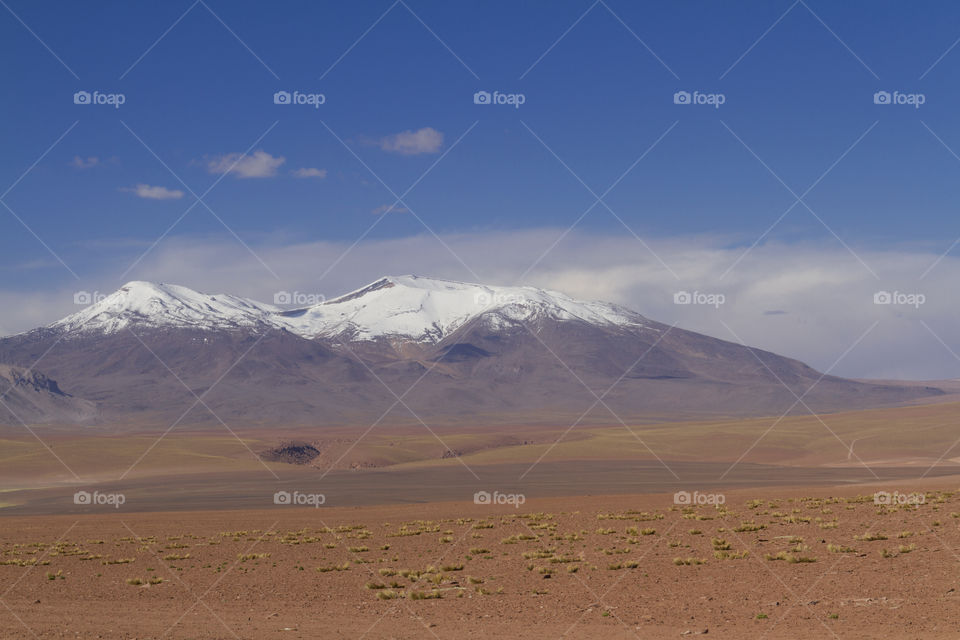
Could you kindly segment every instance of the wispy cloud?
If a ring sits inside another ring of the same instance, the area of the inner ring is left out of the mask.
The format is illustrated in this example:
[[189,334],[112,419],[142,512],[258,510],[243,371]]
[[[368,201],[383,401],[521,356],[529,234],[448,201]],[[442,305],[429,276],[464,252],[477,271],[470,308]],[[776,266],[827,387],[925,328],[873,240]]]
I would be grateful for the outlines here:
[[379,215],[387,213],[409,213],[409,210],[405,207],[398,205],[389,205],[385,204],[380,206],[378,206],[370,212],[375,215]]
[[380,148],[385,151],[406,155],[431,154],[439,152],[442,147],[444,139],[444,134],[431,127],[426,127],[415,131],[409,130],[382,138],[379,143]]
[[310,168],[300,168],[292,172],[295,177],[302,178],[315,178],[322,179],[326,178],[328,173],[326,169]]
[[286,158],[281,156],[274,156],[262,150],[257,150],[251,154],[245,155],[238,153],[230,153],[215,157],[208,161],[207,167],[210,172],[216,174],[230,173],[241,179],[271,177],[276,176],[278,168],[286,162]]
[[90,156],[85,158],[80,156],[76,156],[68,163],[73,167],[79,169],[88,169],[98,165],[100,163],[100,159],[95,156]]
[[131,188],[121,188],[121,191],[130,192],[141,198],[148,199],[161,200],[180,199],[185,195],[183,191],[175,189],[171,189],[161,186],[153,186],[141,183]]

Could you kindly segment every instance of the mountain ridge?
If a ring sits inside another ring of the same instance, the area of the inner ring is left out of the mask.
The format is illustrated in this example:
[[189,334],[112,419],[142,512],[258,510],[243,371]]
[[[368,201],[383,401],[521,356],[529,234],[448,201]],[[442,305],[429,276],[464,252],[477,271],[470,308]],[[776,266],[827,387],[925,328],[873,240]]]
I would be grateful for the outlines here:
[[44,372],[79,398],[97,405],[101,423],[215,423],[222,419],[238,424],[347,425],[427,421],[464,422],[638,421],[823,412],[904,404],[945,393],[937,387],[849,380],[820,373],[798,360],[660,323],[618,305],[577,300],[564,294],[530,287],[499,287],[412,276],[387,276],[338,297],[304,307],[289,309],[227,294],[206,295],[178,285],[133,282],[84,309],[46,327],[0,339],[0,361],[28,368],[41,359]]
[[614,325],[642,324],[645,319],[637,313],[609,303],[580,301],[559,292],[529,287],[484,285],[410,275],[384,277],[344,295],[309,306],[289,309],[227,294],[204,294],[180,285],[134,281],[125,284],[114,293],[78,312],[47,326],[54,331],[113,333],[132,326],[219,329],[246,329],[264,327],[283,329],[307,339],[351,334],[363,340],[394,336],[435,343],[458,328],[482,314],[496,312],[511,320],[526,320],[537,314],[563,319]]

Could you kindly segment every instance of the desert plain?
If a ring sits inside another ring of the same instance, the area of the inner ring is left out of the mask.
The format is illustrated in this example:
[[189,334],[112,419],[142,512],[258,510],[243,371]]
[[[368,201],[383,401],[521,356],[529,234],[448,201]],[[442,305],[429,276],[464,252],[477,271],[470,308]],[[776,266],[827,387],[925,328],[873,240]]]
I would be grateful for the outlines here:
[[[414,424],[383,425],[374,430],[182,429],[159,433],[137,425],[122,433],[44,427],[42,441],[11,428],[0,449],[0,636],[7,638],[457,638],[479,627],[491,638],[669,638],[703,634],[723,638],[954,638],[960,631],[960,478],[955,427],[956,403],[948,402],[822,415],[684,422],[585,423],[576,428],[450,425],[433,431]],[[122,503],[75,500],[76,493],[123,497]],[[306,461],[290,453],[309,448]]]

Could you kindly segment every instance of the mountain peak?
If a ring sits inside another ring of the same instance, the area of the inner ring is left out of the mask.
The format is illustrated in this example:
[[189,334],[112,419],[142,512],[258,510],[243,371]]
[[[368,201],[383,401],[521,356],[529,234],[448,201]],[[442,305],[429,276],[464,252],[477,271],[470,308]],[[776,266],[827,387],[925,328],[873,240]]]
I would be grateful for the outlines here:
[[81,311],[53,324],[50,328],[75,333],[113,333],[136,327],[151,328],[184,328],[204,330],[271,329],[285,330],[308,339],[342,337],[352,340],[370,340],[393,337],[421,342],[437,342],[474,319],[483,319],[493,330],[536,319],[585,322],[597,325],[642,326],[647,321],[638,314],[608,303],[580,301],[561,293],[525,286],[492,286],[411,275],[383,277],[357,290],[306,308],[288,310],[231,295],[209,295],[178,285],[137,281],[128,282],[115,292]]
[[577,320],[599,325],[644,325],[647,321],[638,314],[607,303],[580,301],[561,293],[525,286],[493,286],[412,275],[382,277],[360,289],[311,307],[285,313],[285,321],[292,332],[311,338],[343,335],[360,340],[394,336],[425,342],[436,342],[476,318],[482,318],[494,328],[538,318],[550,318],[563,321]]
[[87,307],[81,311],[53,324],[49,328],[71,332],[84,332],[113,333],[137,326],[149,328],[164,328],[229,329],[258,326],[267,323],[266,316],[277,309],[247,299],[226,295],[207,295],[183,286],[142,281],[130,281],[113,293]]
[[365,286],[351,292],[327,301],[322,304],[334,304],[352,300],[372,292],[393,287],[400,287],[408,289],[427,290],[450,290],[457,289],[461,290],[481,286],[457,281],[426,277],[410,274],[397,276],[389,275],[383,276]]

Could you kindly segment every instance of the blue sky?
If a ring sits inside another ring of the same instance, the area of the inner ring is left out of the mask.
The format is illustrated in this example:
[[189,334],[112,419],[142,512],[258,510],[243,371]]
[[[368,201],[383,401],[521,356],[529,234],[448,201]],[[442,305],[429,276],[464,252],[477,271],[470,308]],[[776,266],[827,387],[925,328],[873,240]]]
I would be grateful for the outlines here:
[[[850,268],[867,270],[856,256],[873,251],[919,251],[937,257],[959,236],[960,163],[949,148],[960,150],[956,77],[960,67],[960,7],[956,3],[856,2],[540,2],[241,2],[87,3],[9,0],[0,13],[0,45],[3,49],[0,192],[19,179],[0,207],[0,278],[4,291],[26,293],[115,287],[123,280],[161,276],[151,256],[128,268],[162,235],[154,254],[185,243],[246,244],[244,266],[262,270],[261,256],[290,244],[371,245],[434,234],[447,238],[570,228],[621,175],[619,183],[576,225],[575,234],[601,238],[642,238],[655,250],[678,239],[710,237],[716,250],[736,255],[762,237],[761,246],[820,246],[845,256]],[[275,91],[324,94],[321,107],[273,104]],[[398,249],[376,262],[381,272],[406,273],[417,258]],[[471,276],[439,242],[435,245],[437,275]],[[522,106],[473,104],[475,91],[524,94]],[[677,91],[723,94],[722,106],[674,104]],[[73,104],[77,91],[124,95],[123,106]],[[876,91],[922,94],[922,106],[873,103]],[[345,263],[328,274],[341,286],[362,284]],[[531,262],[557,238],[545,233],[525,248]],[[502,257],[494,245],[470,267],[477,274]],[[381,180],[399,196],[420,179],[395,212],[374,213],[397,200]],[[276,282],[295,277],[264,258]],[[805,200],[762,236],[818,178]],[[187,285],[206,285],[200,265]],[[309,268],[325,274],[332,261]]]

